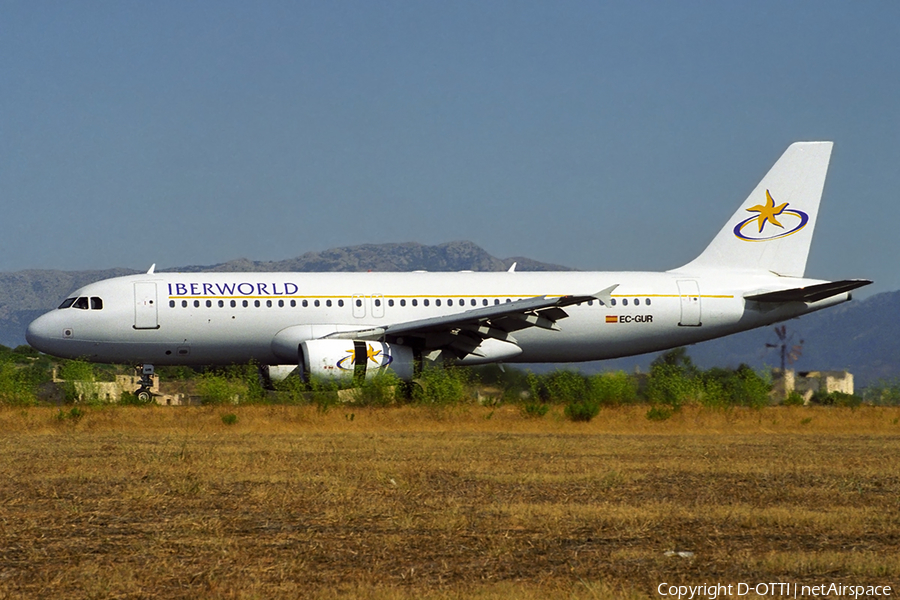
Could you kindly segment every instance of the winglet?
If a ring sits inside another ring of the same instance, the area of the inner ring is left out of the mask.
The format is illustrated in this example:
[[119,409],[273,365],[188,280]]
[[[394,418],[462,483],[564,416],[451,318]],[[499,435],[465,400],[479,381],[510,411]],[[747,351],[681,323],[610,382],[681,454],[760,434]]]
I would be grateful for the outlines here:
[[516,271],[515,270],[517,265],[517,262],[513,262],[507,272],[511,273]]
[[594,298],[601,301],[606,307],[611,306],[611,295],[614,290],[619,286],[619,284],[615,284],[611,286],[592,295]]
[[147,274],[154,274],[156,265],[156,263],[153,263],[150,268],[147,272]]

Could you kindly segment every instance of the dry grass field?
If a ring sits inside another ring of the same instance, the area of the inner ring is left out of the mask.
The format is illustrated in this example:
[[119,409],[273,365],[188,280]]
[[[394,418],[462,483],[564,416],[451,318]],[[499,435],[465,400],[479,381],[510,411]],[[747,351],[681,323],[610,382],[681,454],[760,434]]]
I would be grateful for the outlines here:
[[[559,412],[528,420],[516,408],[382,409],[245,406],[184,408],[85,408],[82,417],[58,419],[58,408],[0,409],[0,599],[27,598],[657,598],[658,583],[685,584],[761,582],[900,584],[900,408],[780,408],[720,411],[686,409],[663,423],[645,419],[646,407],[606,409],[591,423],[569,423]],[[666,556],[670,550],[692,552],[693,556]],[[233,425],[222,421],[227,412],[238,417]]]

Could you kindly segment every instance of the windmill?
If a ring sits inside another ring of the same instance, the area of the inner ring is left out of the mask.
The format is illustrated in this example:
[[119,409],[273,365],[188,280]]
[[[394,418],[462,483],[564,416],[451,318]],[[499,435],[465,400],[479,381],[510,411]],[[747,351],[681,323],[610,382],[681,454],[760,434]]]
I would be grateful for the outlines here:
[[774,330],[780,342],[776,344],[768,343],[765,344],[766,348],[780,348],[781,364],[781,372],[784,373],[787,365],[792,363],[799,359],[802,354],[804,340],[800,339],[798,343],[794,345],[795,332],[788,334],[785,324],[774,328]]

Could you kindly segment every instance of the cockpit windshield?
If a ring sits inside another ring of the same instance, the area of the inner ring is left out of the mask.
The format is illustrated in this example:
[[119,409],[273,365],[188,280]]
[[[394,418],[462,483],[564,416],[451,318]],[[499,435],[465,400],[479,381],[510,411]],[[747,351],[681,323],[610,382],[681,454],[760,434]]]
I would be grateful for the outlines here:
[[74,308],[84,310],[101,310],[103,307],[103,302],[101,298],[97,297],[74,297],[65,299],[58,308],[61,309]]

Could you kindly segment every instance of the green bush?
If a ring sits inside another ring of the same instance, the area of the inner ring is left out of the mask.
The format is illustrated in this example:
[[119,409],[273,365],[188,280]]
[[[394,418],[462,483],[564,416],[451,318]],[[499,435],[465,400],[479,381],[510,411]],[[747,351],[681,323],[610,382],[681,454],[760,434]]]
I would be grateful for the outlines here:
[[237,415],[233,413],[222,414],[221,418],[222,422],[226,425],[233,425],[237,423],[238,419]]
[[68,411],[63,411],[61,408],[56,416],[57,420],[61,421],[70,420],[77,421],[86,414],[84,411],[77,407],[73,407]]
[[743,363],[735,370],[713,368],[703,372],[695,366],[683,348],[677,348],[658,357],[651,365],[651,370],[644,393],[652,405],[668,405],[672,411],[677,411],[686,403],[695,402],[707,408],[727,408],[733,406],[744,406],[759,408],[768,405],[771,383]]
[[664,353],[655,359],[651,364],[651,370],[656,367],[664,366],[669,367],[688,379],[693,379],[698,377],[702,373],[693,363],[685,347],[678,347]]
[[468,398],[467,390],[472,374],[466,369],[451,367],[425,367],[416,381],[417,385],[412,388],[413,399],[418,403],[430,405],[447,405],[462,402]]
[[544,376],[543,381],[551,402],[569,404],[590,400],[591,393],[588,378],[584,375],[576,371],[566,370],[556,370]]
[[267,401],[267,394],[261,382],[258,367],[254,362],[244,365],[234,365],[219,369],[211,369],[203,373],[196,378],[196,392],[204,404],[242,404],[261,403]]
[[225,368],[224,373],[228,378],[235,382],[244,385],[246,390],[240,397],[241,404],[254,403],[261,403],[267,401],[267,393],[264,387],[258,363],[253,362],[243,365],[233,365]]
[[895,378],[893,379],[882,379],[866,387],[863,391],[863,398],[869,403],[876,405],[896,406],[900,405],[900,379]]
[[66,402],[80,402],[92,404],[99,401],[99,390],[95,384],[97,380],[94,365],[85,360],[64,360],[59,367],[59,377],[64,380],[62,386]]
[[816,391],[811,398],[811,403],[815,404],[828,406],[849,407],[854,408],[860,406],[862,398],[853,395],[835,391],[836,392],[827,393],[823,391]]
[[9,356],[0,359],[0,403],[8,405],[21,406],[29,406],[36,404],[36,383],[31,376],[32,372],[27,368],[18,367]]
[[311,377],[308,383],[305,384],[307,390],[305,397],[314,404],[323,412],[327,412],[329,408],[339,403],[338,390],[341,389],[341,381],[335,378],[325,377]]
[[529,418],[540,418],[545,416],[549,410],[549,405],[539,400],[527,399],[522,406],[522,411],[523,415]]
[[736,370],[713,368],[702,374],[702,390],[699,396],[700,403],[708,407],[747,406],[754,408],[761,408],[769,404],[769,393],[772,385],[747,365],[741,364]]
[[806,403],[802,395],[795,391],[792,391],[783,402],[783,406],[802,406]]
[[298,376],[292,375],[278,381],[273,381],[273,387],[277,394],[277,402],[285,404],[306,404],[311,402],[311,392],[310,385]]
[[247,395],[248,391],[247,385],[238,379],[230,378],[222,375],[209,372],[201,375],[198,379],[196,385],[196,392],[200,397],[202,403],[207,404],[237,404],[241,402],[241,398]]
[[624,404],[634,404],[637,400],[637,383],[635,378],[621,371],[591,375],[588,379],[589,397],[602,406],[608,406]]
[[652,406],[647,412],[645,416],[648,420],[657,421],[663,421],[668,419],[672,416],[673,412],[671,409],[664,408],[659,406]]
[[669,351],[656,358],[651,364],[651,370],[645,393],[649,401],[653,404],[661,404],[670,406],[673,411],[679,410],[684,403],[699,399],[702,395],[702,388],[701,373],[687,354],[685,348],[681,347]]
[[592,399],[584,399],[584,400],[569,402],[566,406],[564,411],[566,416],[573,421],[580,422],[588,422],[600,413],[600,403]]
[[[601,373],[588,376],[574,370],[557,370],[543,375],[528,373],[526,379],[530,393],[530,399],[525,405],[526,415],[539,410],[539,406],[549,403],[564,404],[566,416],[574,420],[588,421],[598,414],[600,407],[637,402],[637,384],[634,378],[622,372]],[[541,416],[548,411],[544,408]]]
[[589,421],[599,413],[601,402],[611,404],[619,401],[619,395],[628,393],[628,387],[616,376],[597,375],[589,377],[579,372],[570,370],[557,370],[541,376],[530,374],[527,380],[531,389],[531,397],[524,407],[524,411],[529,411],[535,416],[543,416],[547,411],[547,402],[561,403],[565,405],[564,414],[573,421]]
[[699,380],[688,375],[676,366],[662,363],[652,366],[645,393],[649,401],[653,404],[668,405],[673,410],[679,410],[684,403],[699,398],[702,385]]
[[353,399],[354,403],[365,406],[386,406],[395,403],[401,395],[400,388],[400,380],[393,371],[384,370],[369,378],[361,380],[353,390]]

